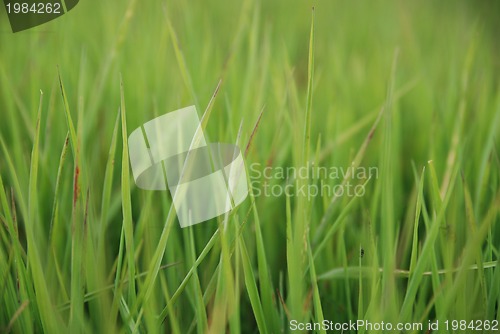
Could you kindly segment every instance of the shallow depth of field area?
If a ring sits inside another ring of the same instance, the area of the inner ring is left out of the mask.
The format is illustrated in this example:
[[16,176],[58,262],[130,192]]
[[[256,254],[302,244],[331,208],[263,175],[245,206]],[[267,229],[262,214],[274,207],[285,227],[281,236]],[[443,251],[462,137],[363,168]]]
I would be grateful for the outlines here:
[[[500,42],[500,5],[493,1],[188,1],[84,1],[58,20],[12,35],[4,8],[0,8],[0,333],[291,333],[291,323],[367,321],[374,322],[424,324],[424,330],[410,329],[403,333],[425,333],[428,322],[500,320]],[[180,228],[169,191],[146,191],[135,186],[129,161],[127,136],[135,129],[159,115],[195,104],[208,141],[238,144],[245,158],[250,192],[244,203],[225,215],[188,228]],[[347,189],[348,184],[359,191],[355,195],[320,190]],[[279,170],[310,172],[279,174]],[[440,327],[439,334],[457,332]],[[344,171],[336,176],[324,171]],[[476,332],[491,332],[485,326]],[[374,332],[360,327],[359,333]]]

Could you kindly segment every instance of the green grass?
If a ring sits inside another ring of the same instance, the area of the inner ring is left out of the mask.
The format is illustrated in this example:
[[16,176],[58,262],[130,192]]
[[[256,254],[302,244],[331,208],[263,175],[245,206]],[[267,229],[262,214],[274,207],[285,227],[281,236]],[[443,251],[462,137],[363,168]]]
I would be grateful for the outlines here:
[[[64,17],[23,33],[11,34],[5,11],[0,9],[0,324],[0,332],[96,333],[290,333],[290,320],[305,322],[364,320],[389,323],[458,320],[500,320],[500,115],[499,4],[492,2],[443,1],[401,2],[295,2],[284,1],[142,2],[132,0],[120,2],[84,1]],[[180,229],[169,192],[139,190],[134,184],[129,163],[127,135],[155,117],[188,105],[196,105],[206,137],[212,142],[236,143],[245,155],[250,193],[245,202],[233,211],[199,225]],[[377,167],[378,176],[358,178],[351,172],[338,178],[267,179],[254,173],[250,167],[311,167],[311,163],[325,167]],[[262,196],[265,183],[272,187],[309,187],[321,185],[363,185],[364,196],[288,194]]]

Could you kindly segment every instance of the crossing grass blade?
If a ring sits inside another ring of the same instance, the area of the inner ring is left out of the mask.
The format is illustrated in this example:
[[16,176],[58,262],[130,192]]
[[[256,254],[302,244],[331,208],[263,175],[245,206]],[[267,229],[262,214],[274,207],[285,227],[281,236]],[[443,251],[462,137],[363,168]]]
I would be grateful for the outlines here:
[[412,248],[411,253],[410,268],[410,272],[413,272],[415,267],[418,255],[419,236],[418,235],[419,224],[420,216],[422,210],[423,190],[425,178],[425,167],[424,167],[420,176],[420,179],[418,183],[417,198],[415,206],[415,216],[413,229]]
[[[316,277],[316,272],[314,264],[314,260],[310,248],[308,250],[309,269],[311,282],[312,285],[314,306],[315,318],[316,322],[323,323],[324,319],[324,316],[321,302],[321,298],[319,293],[317,275]],[[317,332],[324,334],[326,334],[326,329],[322,328]]]
[[84,291],[82,277],[83,268],[84,220],[85,211],[84,204],[85,197],[81,194],[82,181],[81,183],[81,172],[82,168],[79,149],[79,143],[76,130],[73,122],[65,88],[60,71],[58,74],[60,87],[62,96],[66,119],[73,156],[73,173],[71,225],[71,271],[70,294],[70,325],[71,331],[77,332],[81,332],[84,321],[84,303],[83,299]]
[[[415,266],[414,272],[408,284],[408,289],[403,302],[399,316],[399,321],[407,321],[407,319],[411,319],[411,307],[415,300],[417,290],[422,280],[425,268],[430,265],[431,258],[436,256],[433,252],[435,243],[439,233],[441,225],[445,215],[445,211],[451,197],[453,187],[455,184],[458,173],[458,165],[456,165],[453,172],[451,180],[451,187],[447,193],[439,210],[436,214],[435,218],[432,219],[429,229],[427,237],[423,245],[422,250]],[[431,172],[431,182],[434,186],[434,192],[436,193],[439,189],[437,186],[438,183],[434,176],[434,173]],[[432,172],[432,163],[430,163],[431,170]]]
[[113,132],[106,167],[104,180],[102,193],[101,210],[100,228],[97,252],[99,255],[99,259],[105,266],[106,262],[106,254],[104,245],[106,241],[106,231],[108,224],[108,216],[110,204],[112,190],[115,161],[118,133],[120,122],[121,113],[119,111],[117,115]]
[[26,233],[28,245],[27,255],[30,260],[31,275],[35,289],[37,292],[36,297],[37,309],[40,313],[40,320],[45,331],[50,332],[55,332],[64,327],[62,323],[57,317],[57,312],[55,312],[53,302],[50,297],[46,281],[44,276],[43,267],[39,253],[34,231],[35,225],[40,223],[38,213],[39,203],[39,199],[37,190],[38,186],[38,168],[40,152],[39,150],[40,144],[40,125],[43,97],[43,93],[40,91],[40,97],[35,134],[31,158],[29,188],[29,197],[28,202],[29,214],[26,229]]
[[121,178],[121,189],[122,203],[123,223],[125,240],[127,264],[129,284],[128,285],[128,302],[130,305],[135,306],[136,295],[135,280],[135,253],[134,230],[132,218],[131,193],[130,180],[130,171],[128,145],[128,134],[126,118],[125,98],[124,93],[123,81],[121,78],[120,83],[120,110],[121,118],[122,140],[122,155]]
[[245,280],[245,285],[247,290],[259,331],[261,333],[269,333],[267,326],[265,322],[265,318],[263,309],[258,291],[249,257],[244,240],[242,239],[240,244],[241,248],[241,252],[242,262]]

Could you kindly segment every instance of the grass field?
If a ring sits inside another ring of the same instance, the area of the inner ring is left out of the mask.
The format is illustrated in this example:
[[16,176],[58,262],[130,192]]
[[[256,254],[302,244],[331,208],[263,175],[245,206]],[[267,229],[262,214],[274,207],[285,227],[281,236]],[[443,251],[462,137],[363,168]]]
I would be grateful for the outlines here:
[[[500,3],[492,1],[230,1],[159,2],[130,0],[117,2],[84,0],[65,16],[30,30],[12,34],[2,6],[0,17],[0,332],[25,333],[286,333],[294,331],[293,323],[368,321],[374,323],[421,323],[424,327],[380,332],[428,333],[428,323],[439,321],[439,333],[489,333],[500,318],[500,47]],[[133,130],[157,116],[190,105],[196,105],[209,141],[236,143],[245,155],[250,193],[243,204],[227,214],[195,226],[180,229],[169,193],[136,188],[129,164],[127,137]],[[314,193],[314,189],[346,189],[347,184],[358,188],[357,194]],[[320,176],[277,174],[281,171],[310,171],[321,169]],[[378,332],[362,326],[357,333]],[[309,332],[325,333],[327,328],[317,328]],[[360,176],[360,170],[377,171]]]

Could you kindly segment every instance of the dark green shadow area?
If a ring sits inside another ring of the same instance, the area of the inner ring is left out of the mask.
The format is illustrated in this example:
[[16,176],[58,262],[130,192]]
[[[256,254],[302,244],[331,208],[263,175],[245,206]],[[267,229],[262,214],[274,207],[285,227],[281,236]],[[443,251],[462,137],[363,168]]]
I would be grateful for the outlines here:
[[[4,0],[4,4],[10,23],[12,30],[14,33],[29,29],[43,24],[55,19],[65,14],[64,4],[59,0],[16,0]],[[78,4],[79,0],[67,0],[65,3],[67,11],[71,10],[73,8]]]
[[66,6],[67,11],[69,11],[75,7],[79,2],[79,0],[66,0],[64,1]]

